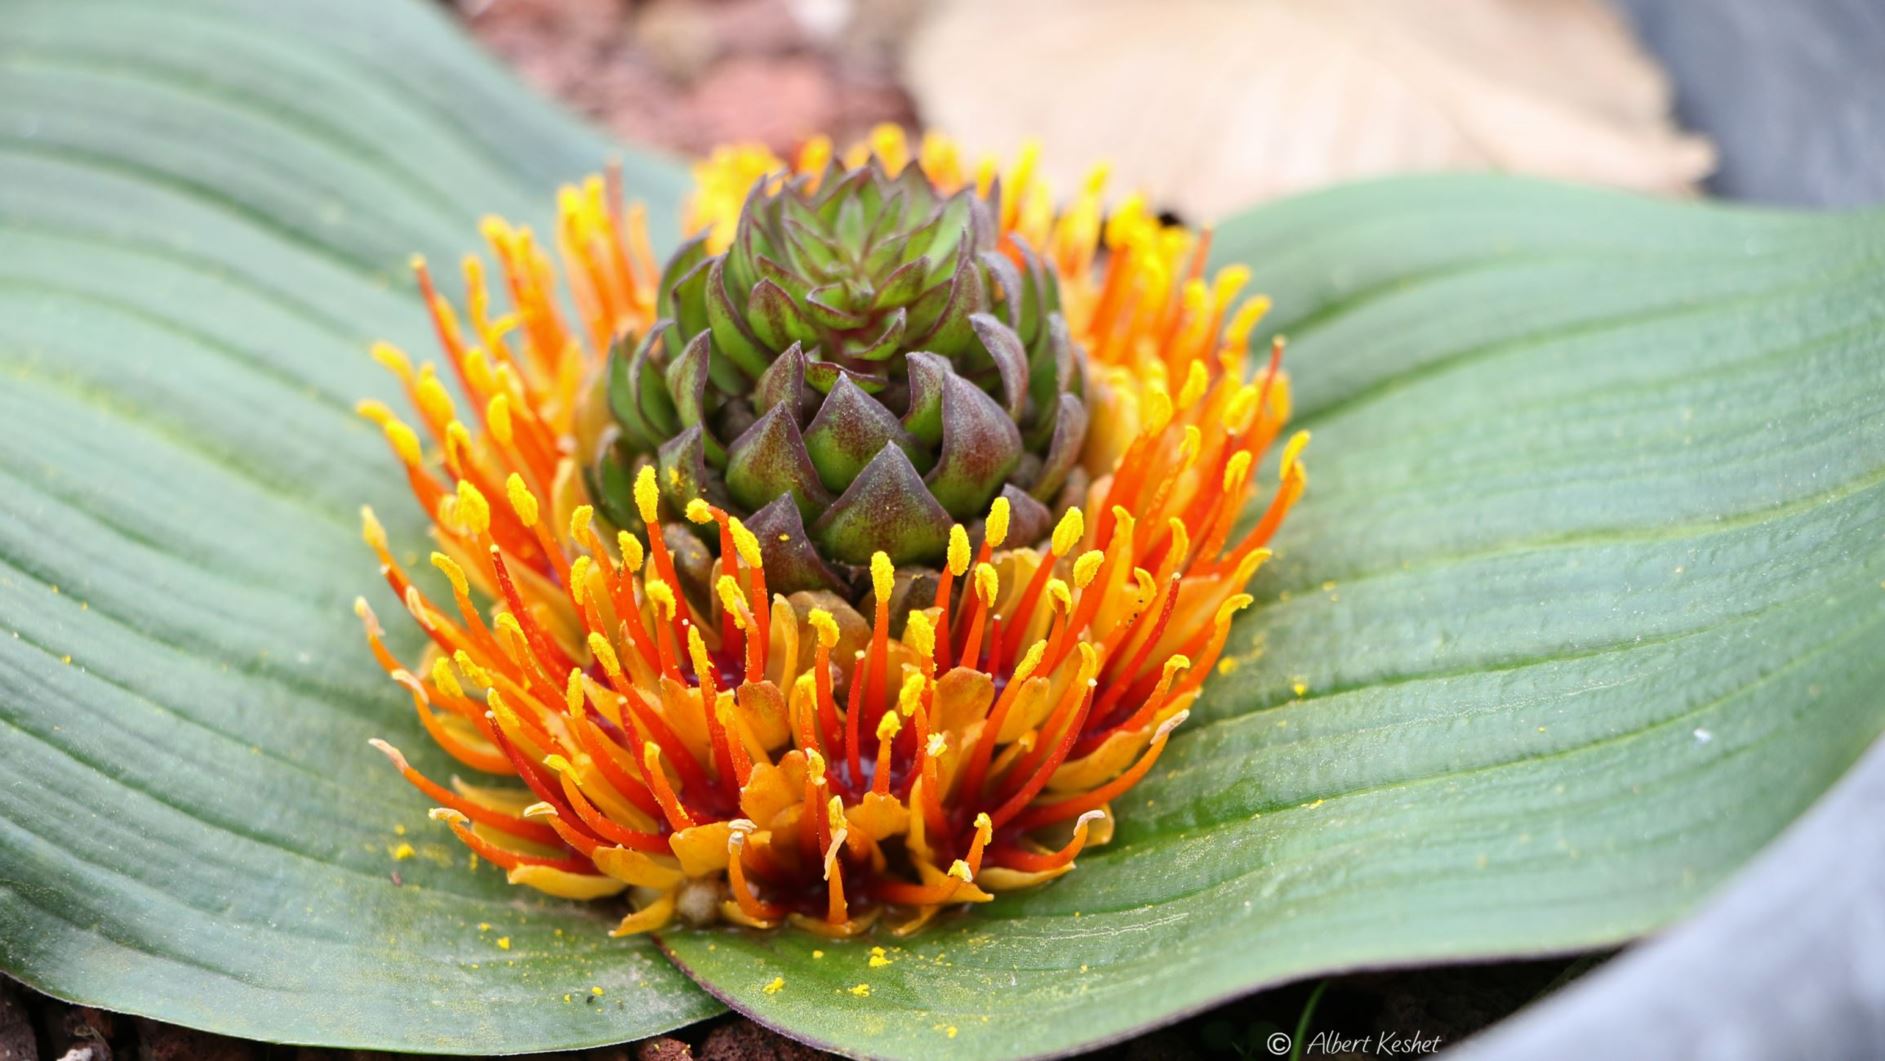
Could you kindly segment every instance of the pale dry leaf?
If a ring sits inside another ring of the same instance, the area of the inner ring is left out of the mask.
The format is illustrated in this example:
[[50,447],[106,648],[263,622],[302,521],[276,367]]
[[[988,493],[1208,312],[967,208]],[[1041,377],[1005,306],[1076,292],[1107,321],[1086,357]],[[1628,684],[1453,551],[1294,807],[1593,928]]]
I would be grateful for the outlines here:
[[1342,180],[1395,172],[1493,169],[1663,193],[1689,194],[1714,165],[1711,144],[1672,126],[1668,82],[1613,10],[1600,0],[1000,0],[940,0],[913,39],[907,61],[909,81],[924,121],[980,150],[1009,154],[1030,138],[1043,142],[1045,171],[1065,188],[1097,160],[1111,160],[1118,183],[1143,189],[1159,203],[1203,220],[1262,199]]

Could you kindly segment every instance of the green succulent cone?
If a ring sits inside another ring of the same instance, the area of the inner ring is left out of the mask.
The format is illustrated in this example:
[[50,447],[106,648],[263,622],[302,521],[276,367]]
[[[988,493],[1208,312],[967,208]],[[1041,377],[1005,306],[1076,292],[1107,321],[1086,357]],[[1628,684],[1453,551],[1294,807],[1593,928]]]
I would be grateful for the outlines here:
[[998,187],[985,199],[966,189],[945,197],[912,165],[893,178],[876,163],[755,185],[727,253],[709,256],[703,238],[683,246],[662,270],[657,325],[612,350],[604,385],[617,430],[589,474],[592,493],[618,522],[633,522],[629,488],[637,463],[655,462],[664,501],[677,514],[696,496],[741,516],[763,544],[769,583],[782,590],[842,587],[880,549],[899,565],[935,565],[944,556],[950,525],[977,520],[997,494],[1009,497],[1014,513],[1011,541],[1030,543],[1048,533],[1053,501],[1074,472],[1086,432],[1084,358],[1069,340],[1052,274],[1029,248],[1016,242],[1013,257],[997,248]]

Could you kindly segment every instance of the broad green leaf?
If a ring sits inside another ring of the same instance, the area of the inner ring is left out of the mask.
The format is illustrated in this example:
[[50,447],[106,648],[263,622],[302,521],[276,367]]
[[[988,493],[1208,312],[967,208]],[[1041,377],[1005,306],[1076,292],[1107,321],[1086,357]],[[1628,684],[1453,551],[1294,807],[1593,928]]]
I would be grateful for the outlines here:
[[[424,549],[424,534],[378,433],[351,413],[357,397],[395,397],[365,348],[377,336],[429,353],[429,328],[404,270],[410,251],[432,251],[449,275],[486,210],[541,220],[558,182],[600,167],[609,147],[523,92],[460,38],[429,3],[364,0],[131,3],[11,0],[0,20],[0,968],[54,995],[242,1036],[281,1041],[483,1053],[600,1044],[659,1032],[718,1010],[644,942],[611,940],[606,910],[529,898],[488,867],[477,872],[365,740],[387,735],[443,773],[400,690],[377,675],[350,612],[353,595],[368,591],[382,616],[400,616],[357,535],[357,505],[372,501],[406,549]],[[681,181],[669,163],[631,155],[627,181],[670,217]]]
[[788,1033],[856,1055],[985,1058],[1067,1051],[1121,1037],[1262,985],[1337,970],[1612,946],[1680,916],[1817,796],[1885,725],[1885,214],[1792,216],[1642,200],[1507,179],[1450,177],[1352,187],[1261,208],[1218,230],[1219,261],[1248,263],[1277,301],[1310,445],[1311,484],[1233,637],[1233,653],[1151,778],[1120,801],[1117,839],[1051,887],[994,903],[910,940],[840,944],[788,935],[669,934],[663,945],[717,996]]

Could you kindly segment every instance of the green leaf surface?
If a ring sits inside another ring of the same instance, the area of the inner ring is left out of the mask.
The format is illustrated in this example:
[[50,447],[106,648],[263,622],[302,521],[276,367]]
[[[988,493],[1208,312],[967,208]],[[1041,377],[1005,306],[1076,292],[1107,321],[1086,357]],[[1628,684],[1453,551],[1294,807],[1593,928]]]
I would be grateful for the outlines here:
[[[382,336],[429,355],[430,332],[404,266],[411,251],[438,254],[448,276],[488,210],[540,221],[559,182],[598,168],[611,147],[511,83],[428,3],[362,0],[130,3],[12,0],[0,20],[0,968],[53,995],[261,1040],[480,1053],[578,1046],[646,1036],[718,1011],[646,942],[609,940],[607,910],[530,898],[487,866],[478,872],[365,740],[387,735],[445,774],[401,691],[377,674],[350,612],[354,594],[367,591],[383,616],[400,614],[357,535],[357,505],[374,502],[404,548],[424,548],[423,530],[379,433],[351,413],[356,398],[395,395],[365,347]],[[628,156],[626,178],[662,218],[672,215],[683,175],[658,158]],[[396,624],[402,650],[415,642],[410,624]]]
[[989,905],[911,940],[837,944],[788,935],[670,934],[663,945],[717,996],[786,1032],[856,1055],[985,1058],[1063,1052],[1121,1037],[1263,985],[1343,969],[1568,951],[1617,944],[1679,917],[1813,800],[1885,725],[1885,215],[1793,216],[1653,201],[1502,178],[1446,176],[1357,186],[1262,207],[1218,229],[1217,258],[1249,264],[1276,299],[1309,446],[1310,485],[1233,636],[1231,656],[1151,778],[1117,803],[1118,837],[1053,886]]

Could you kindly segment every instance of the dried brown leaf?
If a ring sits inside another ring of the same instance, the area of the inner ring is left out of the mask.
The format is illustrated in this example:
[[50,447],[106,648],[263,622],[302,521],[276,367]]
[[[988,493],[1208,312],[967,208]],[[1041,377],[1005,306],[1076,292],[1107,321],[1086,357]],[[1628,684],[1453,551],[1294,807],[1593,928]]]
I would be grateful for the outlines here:
[[1714,164],[1711,145],[1672,126],[1668,82],[1612,9],[1597,0],[1029,0],[952,0],[939,4],[911,43],[908,78],[924,120],[979,149],[1010,153],[1029,137],[1044,142],[1043,166],[1064,188],[1095,160],[1111,159],[1121,183],[1146,189],[1158,202],[1199,218],[1211,218],[1257,200],[1345,179],[1405,171],[1495,169],[1665,193],[1689,193]]

